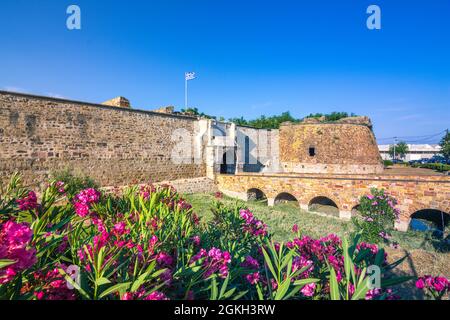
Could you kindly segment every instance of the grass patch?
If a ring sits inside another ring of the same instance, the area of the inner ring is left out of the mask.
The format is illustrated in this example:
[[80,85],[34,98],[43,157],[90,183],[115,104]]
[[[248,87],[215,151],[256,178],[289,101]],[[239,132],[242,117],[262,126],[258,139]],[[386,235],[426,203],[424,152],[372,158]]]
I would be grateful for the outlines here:
[[[269,207],[264,202],[252,201],[244,203],[254,214],[259,219],[263,220],[268,225],[269,230],[277,241],[287,241],[293,237],[291,229],[294,224],[298,225],[300,231],[304,234],[315,238],[319,238],[327,235],[333,233],[341,237],[348,235],[355,230],[351,221],[346,221],[330,216],[319,215],[311,212],[304,211],[294,204],[286,203],[277,204],[275,207]],[[411,250],[420,249],[431,252],[438,252],[443,249],[440,241],[431,237],[431,234],[411,231],[406,232],[392,231],[393,240],[399,243],[400,247],[406,250]],[[210,209],[215,198],[213,194],[192,194],[184,196],[192,205],[196,213],[206,221],[212,218],[212,214]],[[225,204],[230,205],[242,201],[232,198],[224,196],[222,200]]]

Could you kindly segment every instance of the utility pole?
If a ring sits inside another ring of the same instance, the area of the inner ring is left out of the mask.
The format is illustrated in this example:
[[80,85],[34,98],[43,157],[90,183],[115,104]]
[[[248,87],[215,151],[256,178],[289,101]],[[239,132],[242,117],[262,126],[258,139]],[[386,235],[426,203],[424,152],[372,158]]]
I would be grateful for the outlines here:
[[393,160],[397,159],[396,158],[396,149],[397,141],[397,137],[394,137],[394,156]]

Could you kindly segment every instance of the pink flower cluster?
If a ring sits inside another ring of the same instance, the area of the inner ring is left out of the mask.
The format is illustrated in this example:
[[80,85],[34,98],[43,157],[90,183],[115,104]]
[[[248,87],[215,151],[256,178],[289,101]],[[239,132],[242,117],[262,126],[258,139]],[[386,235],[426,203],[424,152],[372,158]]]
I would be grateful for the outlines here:
[[[374,258],[377,254],[379,250],[377,245],[373,244],[365,243],[366,242],[361,242],[356,246],[356,250],[360,251],[365,250],[369,250],[371,253]],[[384,256],[384,263],[388,262],[387,261],[387,254],[385,251]]]
[[152,185],[143,185],[140,187],[140,191],[139,194],[146,200],[148,200],[150,197],[152,193],[156,192],[156,187]]
[[35,193],[35,192],[32,191],[28,193],[28,194],[25,198],[16,200],[20,210],[24,211],[31,210],[32,210],[38,207],[37,201],[37,197]]
[[264,236],[267,235],[267,230],[268,228],[266,224],[265,224],[260,220],[256,219],[252,213],[247,209],[244,209],[240,210],[240,216],[244,221],[244,223],[243,228],[244,232],[248,233],[256,237],[260,236]]
[[254,272],[256,273],[251,273],[246,275],[245,277],[248,282],[253,285],[257,284],[260,280],[260,273],[258,272]]
[[196,255],[191,258],[191,263],[198,261],[203,259],[202,264],[204,268],[205,272],[204,274],[204,278],[207,278],[216,273],[218,273],[219,277],[223,278],[227,277],[229,272],[228,267],[231,261],[231,257],[230,253],[226,251],[222,251],[219,249],[213,247],[208,251],[202,248]]
[[136,292],[132,293],[133,292],[128,292],[124,294],[121,298],[121,300],[159,300],[157,301],[165,300],[169,300],[164,293],[158,291],[154,291],[148,295],[147,296],[144,289],[140,289]]
[[0,284],[4,284],[11,281],[17,273],[33,266],[36,262],[36,250],[27,248],[32,240],[33,233],[28,224],[24,223],[19,224],[13,221],[8,221],[1,226],[0,233],[0,259],[11,260],[15,261],[15,263],[7,267],[0,270]]
[[286,243],[287,247],[292,249],[295,248],[299,254],[307,260],[313,260],[314,258],[322,262],[330,256],[336,255],[341,244],[340,238],[332,234],[317,240],[307,236],[303,236],[301,239],[296,238],[291,242]]
[[[45,273],[40,271],[33,272],[33,281],[35,285],[41,288],[39,291],[35,291],[34,294],[38,300],[77,300],[76,291],[68,288],[67,282],[64,278],[59,272],[58,267]],[[67,269],[66,266],[62,265],[60,267],[65,270]],[[24,287],[25,291],[28,288]]]
[[449,280],[447,278],[443,277],[434,277],[429,275],[425,275],[425,276],[419,278],[416,283],[416,287],[419,289],[426,289],[433,290],[439,293],[442,293],[446,291],[450,290]]
[[94,189],[90,188],[82,191],[74,197],[74,205],[76,213],[81,217],[85,217],[89,215],[90,213],[90,205],[99,201],[100,197],[100,192],[99,192]]
[[391,289],[384,289],[377,288],[369,290],[366,294],[365,299],[366,300],[373,300],[378,298],[382,296],[387,300],[399,300],[400,298],[398,295],[394,294],[393,290]]
[[58,188],[58,193],[62,193],[61,194],[65,193],[65,183],[62,181],[58,181],[55,186],[56,186],[57,190]]
[[255,269],[255,270],[259,269],[259,263],[257,260],[250,256],[246,256],[244,262],[241,263],[241,267],[247,268],[250,269]]
[[[342,242],[340,238],[333,234],[331,234],[318,240],[305,236],[299,239],[297,238],[292,241],[287,243],[286,246],[291,249],[295,249],[298,254],[293,260],[293,271],[299,270],[303,268],[307,267],[303,273],[298,276],[298,279],[309,278],[320,278],[320,265],[327,263],[336,271],[338,283],[343,280],[344,268],[344,258],[342,254]],[[366,258],[373,261],[378,251],[378,246],[362,242],[357,245],[356,251],[369,250],[370,254]],[[372,299],[384,294],[386,299],[395,299],[397,298],[392,291],[387,291],[375,290],[368,293],[366,299]],[[303,286],[301,293],[307,297],[311,297],[315,294],[316,284],[315,283]],[[354,287],[350,283],[350,293],[353,293]],[[325,292],[330,289],[325,286],[323,290]],[[385,262],[387,256],[385,253]],[[316,264],[319,268],[315,268]],[[361,270],[355,270],[358,272]]]

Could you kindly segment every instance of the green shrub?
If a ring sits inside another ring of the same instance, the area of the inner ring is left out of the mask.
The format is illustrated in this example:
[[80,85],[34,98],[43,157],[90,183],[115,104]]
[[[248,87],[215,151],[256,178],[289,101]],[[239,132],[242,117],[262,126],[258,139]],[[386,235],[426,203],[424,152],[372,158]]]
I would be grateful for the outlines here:
[[383,162],[385,167],[392,166],[393,165],[393,161],[389,160],[384,160]]
[[362,240],[372,243],[377,243],[388,242],[390,237],[389,232],[393,229],[395,220],[398,219],[399,212],[395,207],[397,203],[396,199],[386,194],[383,189],[379,190],[375,188],[371,189],[371,194],[361,197],[359,207],[360,217],[353,217],[352,220],[356,228],[357,232],[360,232],[362,236]]
[[445,172],[450,171],[450,165],[438,163],[428,163],[426,164],[413,164],[412,166],[416,168],[424,168],[438,171],[439,172]]
[[90,188],[98,189],[99,185],[91,178],[87,176],[79,174],[76,174],[69,169],[65,169],[65,170],[53,172],[51,175],[54,180],[64,183],[63,187],[68,198],[70,200],[78,193],[82,190]]

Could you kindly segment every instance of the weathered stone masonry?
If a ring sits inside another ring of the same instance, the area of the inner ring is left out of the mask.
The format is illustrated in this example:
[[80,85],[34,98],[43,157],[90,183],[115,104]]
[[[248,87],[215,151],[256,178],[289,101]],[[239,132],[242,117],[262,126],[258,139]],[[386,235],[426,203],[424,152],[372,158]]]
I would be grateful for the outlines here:
[[188,132],[194,134],[198,126],[197,118],[169,115],[151,112],[120,108],[56,99],[0,92],[0,175],[3,180],[8,179],[12,172],[18,171],[22,173],[26,184],[34,186],[46,180],[50,172],[67,168],[81,172],[92,177],[102,185],[125,185],[132,182],[169,181],[207,176],[204,163],[174,164],[171,160],[171,153],[176,142],[172,140],[172,132],[177,129],[184,129]]

